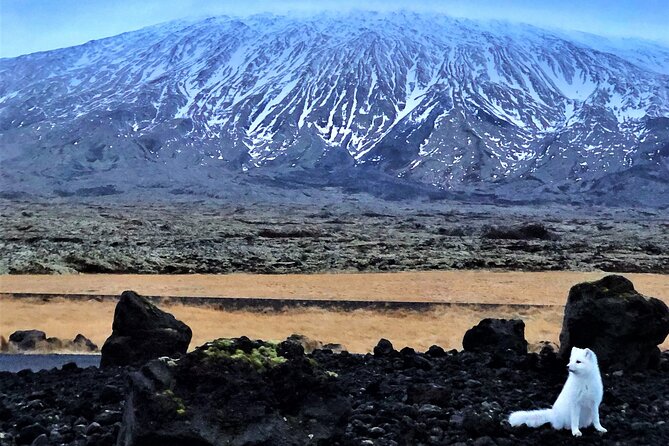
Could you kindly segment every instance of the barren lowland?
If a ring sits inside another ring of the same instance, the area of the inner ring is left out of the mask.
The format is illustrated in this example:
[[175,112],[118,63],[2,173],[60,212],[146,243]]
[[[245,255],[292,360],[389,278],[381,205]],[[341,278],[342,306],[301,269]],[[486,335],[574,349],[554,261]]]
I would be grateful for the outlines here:
[[0,250],[0,274],[131,273],[135,274],[250,273],[283,274],[333,272],[371,272],[490,269],[512,271],[594,271],[669,274],[669,217],[666,209],[634,209],[556,205],[517,206],[488,205],[444,202],[393,202],[377,200],[364,195],[342,195],[339,199],[321,203],[305,202],[304,197],[274,205],[266,199],[255,204],[250,198],[240,204],[199,200],[177,203],[105,201],[74,203],[66,201],[0,201]]
[[[461,349],[462,334],[485,317],[520,318],[526,322],[526,336],[532,349],[541,341],[558,342],[564,307],[570,286],[580,282],[596,280],[607,274],[602,272],[509,272],[480,270],[476,271],[455,271],[270,275],[235,274],[227,275],[111,275],[107,274],[51,275],[0,275],[0,333],[6,337],[15,330],[37,328],[52,336],[69,339],[81,332],[100,346],[110,333],[116,299],[124,289],[132,289],[144,295],[166,298],[160,306],[188,324],[193,330],[192,348],[218,337],[248,336],[252,338],[280,340],[296,332],[317,340],[342,344],[352,352],[369,352],[382,336],[396,344],[424,350],[435,344],[450,349]],[[669,281],[665,274],[625,274],[641,293],[662,299],[669,304]],[[366,304],[375,303],[397,304],[388,308]],[[669,341],[661,347],[669,350]],[[248,305],[238,303],[248,299]],[[279,300],[280,305],[270,305]]]

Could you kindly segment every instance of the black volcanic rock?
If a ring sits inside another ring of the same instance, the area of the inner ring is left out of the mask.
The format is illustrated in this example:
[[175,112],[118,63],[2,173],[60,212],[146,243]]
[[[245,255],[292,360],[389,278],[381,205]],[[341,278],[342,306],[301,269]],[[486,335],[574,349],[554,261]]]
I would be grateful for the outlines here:
[[394,349],[392,344],[388,339],[382,338],[373,349],[374,355],[382,357],[394,355],[397,353]]
[[407,404],[430,404],[442,407],[447,407],[452,401],[452,391],[440,385],[429,383],[421,383],[417,384],[411,384],[407,389]]
[[[45,370],[35,373],[15,373],[0,372],[0,433],[0,445],[6,446],[38,444],[65,445],[104,445],[109,446],[114,445],[118,427],[113,425],[120,420],[120,412],[123,405],[123,398],[110,401],[101,398],[101,391],[108,386],[123,389],[126,378],[124,369],[110,368],[103,370],[93,367],[84,369],[64,367],[60,369]],[[86,428],[96,422],[104,426],[96,433],[86,434]],[[102,421],[109,418],[116,413],[116,420],[103,425]],[[49,438],[44,441],[43,435]]]
[[446,355],[446,354],[445,350],[441,347],[436,345],[431,345],[426,353],[427,356],[432,357],[442,357]]
[[[284,358],[276,345],[242,338],[234,340],[221,339],[205,344],[175,363],[165,363],[157,359],[130,375],[130,386],[118,444],[122,446],[162,444],[216,445],[223,444],[250,445],[280,445],[333,444],[330,440],[342,432],[342,422],[350,411],[350,404],[345,393],[333,377],[315,363],[309,362],[303,353]],[[151,369],[161,369],[157,374]],[[285,346],[297,344],[285,342]]]
[[635,290],[631,281],[620,275],[609,275],[597,281],[577,284],[571,288],[567,300],[560,338],[560,349],[559,354],[562,360],[567,360],[572,347],[589,348],[596,352],[601,370],[642,370],[659,365],[660,352],[657,346],[662,343],[669,333],[669,309],[663,301],[655,298],[643,296]]
[[22,330],[12,333],[9,337],[9,344],[21,351],[34,350],[39,343],[46,341],[46,336],[45,332],[38,330]]
[[47,429],[38,423],[35,423],[28,426],[22,428],[19,433],[17,440],[18,444],[30,444],[37,438],[42,435],[49,433]]
[[77,334],[75,338],[73,339],[72,344],[78,351],[83,351],[87,350],[91,352],[98,351],[98,346],[89,339],[85,337],[85,336],[81,334]]
[[524,336],[525,325],[523,321],[518,319],[511,320],[486,318],[477,325],[466,332],[463,338],[463,347],[465,351],[498,353],[505,352],[509,350],[519,354],[523,354],[527,352],[527,342]]
[[112,327],[113,333],[105,342],[102,348],[101,367],[124,365],[140,365],[151,359],[166,356],[174,357],[185,354],[192,336],[191,329],[172,315],[161,310],[152,304],[145,298],[132,291],[124,291],[116,307]]

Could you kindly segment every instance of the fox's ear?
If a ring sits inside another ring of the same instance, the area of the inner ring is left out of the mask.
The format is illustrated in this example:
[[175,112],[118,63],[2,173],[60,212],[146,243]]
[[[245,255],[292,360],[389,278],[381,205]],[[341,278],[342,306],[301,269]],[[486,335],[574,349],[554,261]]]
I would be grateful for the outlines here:
[[592,350],[588,349],[590,348],[586,348],[584,349],[585,353],[585,356],[588,358],[592,358],[593,354]]

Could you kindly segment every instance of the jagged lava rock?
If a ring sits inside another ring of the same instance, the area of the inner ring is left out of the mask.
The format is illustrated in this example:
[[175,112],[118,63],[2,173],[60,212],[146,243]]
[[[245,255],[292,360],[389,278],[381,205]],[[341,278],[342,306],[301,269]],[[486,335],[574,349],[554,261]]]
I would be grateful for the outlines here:
[[499,353],[510,350],[516,353],[523,354],[527,353],[527,342],[524,336],[525,325],[523,321],[518,319],[509,320],[503,319],[494,319],[488,318],[480,321],[478,325],[468,330],[463,337],[463,347],[464,351]]
[[604,370],[642,370],[659,365],[660,352],[657,346],[663,342],[669,332],[669,310],[664,302],[655,298],[643,296],[635,290],[631,281],[620,275],[609,275],[597,281],[581,283],[572,287],[568,296],[560,338],[560,359],[566,360],[572,347],[591,348],[597,355],[600,367]]
[[145,298],[132,291],[123,292],[115,310],[112,335],[106,340],[102,348],[101,367],[132,365],[140,365],[152,359],[164,356],[174,357],[185,354],[192,336],[191,329],[172,315],[159,309]]

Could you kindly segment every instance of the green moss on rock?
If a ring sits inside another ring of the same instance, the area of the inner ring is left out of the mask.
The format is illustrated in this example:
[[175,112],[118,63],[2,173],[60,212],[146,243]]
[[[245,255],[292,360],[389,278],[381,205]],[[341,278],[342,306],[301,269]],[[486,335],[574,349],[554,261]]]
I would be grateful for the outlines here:
[[228,339],[219,339],[205,344],[202,351],[208,361],[224,360],[242,361],[247,363],[260,372],[286,362],[288,359],[278,354],[277,349],[277,344],[266,342],[260,342],[248,351],[243,350],[234,340]]
[[175,411],[178,416],[184,416],[186,413],[186,407],[183,399],[175,395],[171,389],[167,389],[157,394],[163,397],[170,401],[173,406]]

